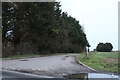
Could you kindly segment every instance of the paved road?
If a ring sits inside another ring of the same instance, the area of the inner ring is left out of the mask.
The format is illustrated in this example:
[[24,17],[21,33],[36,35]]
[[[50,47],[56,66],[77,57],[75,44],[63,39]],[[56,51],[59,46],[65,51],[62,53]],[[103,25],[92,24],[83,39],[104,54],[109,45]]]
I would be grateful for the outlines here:
[[12,71],[4,70],[0,70],[2,73],[2,78],[53,78],[55,77],[44,76],[40,76],[32,74],[24,73]]
[[[77,75],[81,75],[79,74],[74,74],[74,76],[76,76],[77,79],[71,79],[65,78],[56,78],[48,76],[43,76],[37,75],[26,73],[17,72],[13,71],[4,70],[0,70],[0,79],[5,80],[79,80],[81,79],[78,79],[80,77]],[[116,75],[108,74],[110,75],[106,74],[92,73],[84,73],[84,78],[86,75],[86,78],[83,79],[85,80],[93,80],[93,78],[97,78],[95,80],[97,79],[98,80],[98,78],[101,78],[113,80],[119,80],[119,77]],[[71,77],[72,78],[73,75],[70,75],[69,74],[69,78]],[[82,73],[82,75],[81,78],[83,75]],[[82,78],[81,80],[82,80],[83,80]]]
[[[0,72],[1,74],[2,72],[2,76],[0,73],[0,77],[0,79],[5,80],[71,80],[71,79],[60,78],[56,78],[47,76],[40,76],[31,74],[18,72],[5,70],[0,70]],[[72,79],[72,80],[76,80],[77,79]]]
[[66,74],[70,74],[80,72],[95,72],[81,65],[76,63],[75,58],[76,55],[79,55],[77,54],[66,54],[68,55],[64,55],[48,56],[44,57],[28,58],[19,59],[7,60],[3,60],[2,63],[2,68],[7,70],[11,70],[18,71],[26,72],[39,75],[48,76],[61,77]]

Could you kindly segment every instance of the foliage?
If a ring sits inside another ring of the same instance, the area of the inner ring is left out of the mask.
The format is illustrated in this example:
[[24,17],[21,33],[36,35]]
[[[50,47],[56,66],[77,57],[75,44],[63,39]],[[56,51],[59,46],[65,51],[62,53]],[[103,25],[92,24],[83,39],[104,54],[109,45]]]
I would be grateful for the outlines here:
[[13,55],[33,54],[41,54],[56,53],[60,53],[67,52],[65,53],[74,52],[80,52],[84,51],[85,47],[85,46],[89,45],[89,42],[87,40],[86,35],[82,29],[82,27],[76,19],[71,16],[68,16],[68,14],[60,9],[60,5],[61,6],[59,2],[53,2],[35,3],[30,2],[26,3],[21,2],[19,3],[15,2],[11,3],[12,2],[5,3],[3,2],[2,6],[3,16],[2,14],[3,20],[2,18],[3,25],[2,23],[3,29],[2,33],[3,43],[3,57],[5,57]]
[[99,43],[96,48],[97,51],[100,52],[108,52],[112,51],[113,47],[111,43],[106,43],[108,42],[104,43]]

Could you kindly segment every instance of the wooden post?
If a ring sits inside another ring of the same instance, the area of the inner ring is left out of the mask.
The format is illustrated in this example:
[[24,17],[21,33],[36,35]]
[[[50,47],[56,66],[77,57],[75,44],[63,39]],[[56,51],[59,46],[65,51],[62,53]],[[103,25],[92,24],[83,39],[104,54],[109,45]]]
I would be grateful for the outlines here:
[[88,58],[88,48],[90,47],[86,46],[86,58]]

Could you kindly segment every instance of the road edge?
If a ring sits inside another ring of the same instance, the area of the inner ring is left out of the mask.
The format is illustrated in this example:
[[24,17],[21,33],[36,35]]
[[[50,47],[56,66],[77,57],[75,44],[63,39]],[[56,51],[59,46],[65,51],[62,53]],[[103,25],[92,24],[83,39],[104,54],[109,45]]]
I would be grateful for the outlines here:
[[[33,78],[54,78],[56,77],[48,76],[44,76],[38,75],[27,73],[20,72],[18,71],[6,70],[0,69],[1,73],[2,71],[2,76],[5,74],[11,74],[11,73],[15,75],[19,74],[17,75],[20,76],[18,75],[23,76],[23,79],[25,75],[26,77],[24,78],[30,78],[28,77]],[[21,76],[20,78],[22,78]],[[3,73],[4,73],[4,74],[3,75]]]
[[96,70],[86,65],[81,62],[80,63],[78,56],[80,55],[77,55],[76,58],[77,63],[84,66],[85,67],[86,67],[96,72],[98,72]]

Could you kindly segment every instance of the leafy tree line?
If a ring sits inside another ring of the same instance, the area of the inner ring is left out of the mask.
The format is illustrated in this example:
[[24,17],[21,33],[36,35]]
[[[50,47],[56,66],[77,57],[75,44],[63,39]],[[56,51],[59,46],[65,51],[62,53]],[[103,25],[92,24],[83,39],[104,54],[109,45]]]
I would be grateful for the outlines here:
[[104,43],[99,43],[96,48],[97,51],[100,52],[111,52],[113,48],[112,44],[110,43],[106,43],[108,42]]
[[2,35],[3,48],[2,46],[3,52],[3,57],[11,56],[13,55],[32,54],[41,54],[60,53],[64,52],[69,53],[74,52],[80,52],[84,51],[85,47],[85,46],[89,46],[89,44],[87,40],[86,35],[82,29],[82,27],[76,19],[70,16],[65,12],[62,12],[61,8],[60,10],[60,6],[61,6],[59,2],[52,2],[34,3],[29,2],[25,3],[21,2],[17,3],[18,2],[10,3],[3,2],[2,5],[2,24],[3,28]]

